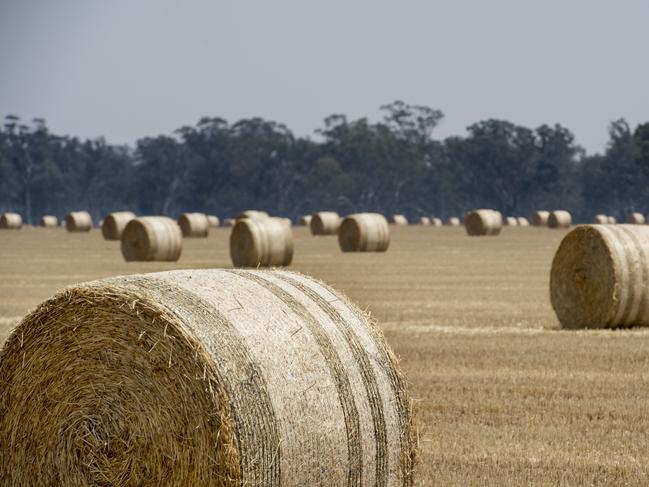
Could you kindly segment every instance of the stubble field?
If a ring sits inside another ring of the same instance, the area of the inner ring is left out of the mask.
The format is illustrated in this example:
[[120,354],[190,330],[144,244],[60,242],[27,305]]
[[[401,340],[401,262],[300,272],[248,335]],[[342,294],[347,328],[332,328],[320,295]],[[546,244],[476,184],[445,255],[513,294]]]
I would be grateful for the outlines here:
[[[649,352],[649,330],[561,332],[548,300],[548,283],[551,260],[564,232],[532,228],[505,228],[499,237],[469,238],[461,228],[412,227],[392,229],[392,245],[386,254],[341,254],[335,237],[312,237],[306,228],[295,228],[296,252],[292,269],[320,278],[345,293],[377,319],[400,360],[416,405],[420,447],[417,485],[646,485],[649,477]],[[96,228],[88,234],[70,234],[61,229],[25,228],[17,231],[0,231],[0,345],[25,313],[65,285],[110,276],[175,269],[230,267],[227,229],[212,230],[208,239],[185,239],[179,263],[124,263],[117,242],[105,242]]]

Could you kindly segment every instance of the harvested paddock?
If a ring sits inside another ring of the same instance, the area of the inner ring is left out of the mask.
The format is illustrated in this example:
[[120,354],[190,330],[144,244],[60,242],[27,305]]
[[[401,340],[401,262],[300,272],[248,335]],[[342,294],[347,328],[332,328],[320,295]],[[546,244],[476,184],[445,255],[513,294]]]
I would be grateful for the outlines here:
[[384,252],[388,249],[390,241],[390,230],[387,221],[383,215],[376,213],[360,213],[349,215],[344,218],[338,230],[338,238],[340,249],[344,252]]
[[103,220],[101,224],[101,229],[104,239],[109,240],[120,240],[123,232],[128,222],[137,217],[133,212],[125,211],[120,211],[118,212],[113,212],[107,215]]

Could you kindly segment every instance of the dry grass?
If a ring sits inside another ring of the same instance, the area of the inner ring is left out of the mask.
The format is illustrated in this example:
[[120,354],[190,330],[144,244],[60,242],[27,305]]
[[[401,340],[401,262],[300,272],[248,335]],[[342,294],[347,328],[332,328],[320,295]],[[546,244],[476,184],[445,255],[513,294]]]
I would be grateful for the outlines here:
[[[392,227],[392,243],[387,253],[340,253],[336,238],[313,238],[307,228],[295,228],[295,257],[292,268],[324,280],[344,292],[378,318],[411,384],[410,391],[416,401],[421,450],[417,485],[645,485],[649,472],[649,420],[644,393],[649,382],[649,331],[560,331],[548,298],[549,275],[553,254],[566,231],[541,228],[505,228],[497,239],[470,239],[462,228],[410,227]],[[227,229],[213,230],[208,239],[186,240],[179,263],[124,263],[117,243],[104,241],[97,230],[82,235],[27,227],[20,232],[0,233],[0,342],[18,318],[64,285],[106,276],[182,268],[230,267]]]

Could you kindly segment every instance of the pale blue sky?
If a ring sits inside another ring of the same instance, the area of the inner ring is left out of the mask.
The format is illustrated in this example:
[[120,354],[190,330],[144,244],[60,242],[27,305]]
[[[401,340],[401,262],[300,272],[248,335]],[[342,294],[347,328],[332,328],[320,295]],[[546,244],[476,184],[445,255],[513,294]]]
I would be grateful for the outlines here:
[[417,1],[353,0],[302,1],[134,0],[0,0],[0,114],[15,113],[27,119],[44,116],[54,132],[93,137],[103,135],[112,143],[131,143],[141,136],[168,133],[183,125],[195,123],[202,115],[222,116],[231,121],[257,115],[285,123],[299,135],[311,134],[331,112],[377,119],[379,105],[398,99],[442,109],[447,114],[436,135],[463,134],[466,126],[481,119],[500,118],[530,126],[557,122],[569,127],[589,152],[602,150],[607,140],[607,124],[612,120],[624,116],[632,125],[649,120],[649,0],[444,0]]

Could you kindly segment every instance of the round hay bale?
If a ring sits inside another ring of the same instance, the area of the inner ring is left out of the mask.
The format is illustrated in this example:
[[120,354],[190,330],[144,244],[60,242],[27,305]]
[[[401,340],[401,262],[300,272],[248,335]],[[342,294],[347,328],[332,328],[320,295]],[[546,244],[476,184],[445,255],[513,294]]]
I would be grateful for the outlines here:
[[182,249],[182,231],[175,221],[167,217],[139,217],[130,221],[122,233],[121,244],[121,251],[126,261],[177,261],[180,257]]
[[593,223],[596,224],[608,224],[608,216],[603,214],[598,214],[593,217]]
[[617,222],[616,218],[613,216],[608,216],[608,224],[616,224]]
[[523,227],[529,227],[530,224],[529,223],[528,219],[524,217],[517,217],[517,220],[518,226]]
[[88,232],[92,229],[93,225],[92,217],[88,212],[84,211],[77,211],[68,213],[65,218],[65,224],[67,232]]
[[21,229],[23,224],[21,215],[17,213],[9,212],[5,212],[0,215],[0,229],[8,229],[17,230]]
[[254,210],[247,210],[240,213],[236,216],[236,219],[244,219],[248,218],[255,219],[264,219],[269,218],[269,214],[268,213],[264,211]]
[[419,218],[419,224],[425,226],[430,226],[431,224],[431,220],[429,217],[423,216]]
[[449,217],[447,221],[447,224],[448,226],[457,227],[461,226],[461,223],[460,218],[456,217]]
[[336,235],[341,222],[340,216],[336,212],[325,211],[321,212],[313,213],[310,224],[310,228],[313,235]]
[[214,215],[207,215],[207,218],[209,227],[214,228],[218,228],[220,225],[220,221],[218,217]]
[[343,295],[314,279],[281,270],[189,270],[117,277],[77,285],[55,295],[23,319],[0,351],[0,477],[5,485],[128,485],[241,486],[382,485],[386,487],[412,486],[416,444],[409,397],[397,363],[379,328]]
[[256,219],[252,218],[245,218],[237,221],[234,226],[230,235],[230,254],[234,267],[261,267],[288,266],[292,261],[294,249],[291,225],[286,223],[285,219],[277,218]]
[[54,228],[58,227],[59,223],[57,217],[53,215],[45,215],[41,217],[40,222],[40,226],[46,228]]
[[127,211],[122,211],[118,212],[113,212],[107,215],[103,220],[101,224],[101,229],[104,240],[120,240],[123,232],[128,222],[137,217],[134,213]]
[[645,222],[645,217],[642,213],[634,212],[628,214],[625,219],[625,223],[630,224],[644,224]]
[[532,225],[537,227],[542,226],[548,226],[548,222],[550,214],[549,211],[540,210],[535,212],[532,216]]
[[443,226],[443,223],[441,219],[436,217],[432,217],[434,218],[431,218],[431,225],[435,227],[439,227]]
[[299,220],[299,225],[302,226],[310,226],[311,220],[312,220],[312,216],[310,215],[303,215]]
[[503,222],[505,226],[518,226],[518,221],[515,217],[511,216],[507,217],[506,217]]
[[383,252],[388,249],[390,241],[390,232],[387,220],[383,215],[376,213],[361,213],[350,215],[344,218],[338,230],[338,239],[340,248],[344,252],[369,252],[374,251],[379,252]]
[[408,221],[406,217],[404,215],[400,214],[394,214],[396,215],[391,215],[389,219],[389,223],[392,224],[400,226],[406,226],[408,225]]
[[611,328],[649,325],[649,286],[647,280],[649,273],[649,227],[632,225],[580,225],[568,233],[563,239],[553,259],[550,281],[550,294],[552,305],[563,328]]
[[233,227],[236,222],[236,220],[231,218],[226,218],[222,220],[221,225],[224,227]]
[[464,224],[468,235],[473,236],[494,236],[499,235],[503,224],[503,219],[501,213],[495,210],[487,209],[480,209],[467,213],[464,217]]
[[209,222],[207,216],[203,213],[183,213],[178,218],[177,222],[182,232],[182,236],[185,238],[206,238],[209,233]]
[[562,228],[568,228],[571,226],[572,220],[571,214],[569,212],[562,210],[556,210],[551,212],[548,221],[548,227],[553,229]]

